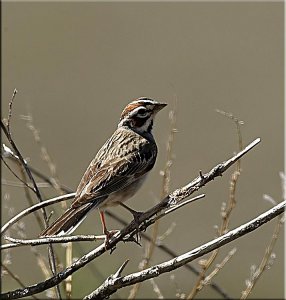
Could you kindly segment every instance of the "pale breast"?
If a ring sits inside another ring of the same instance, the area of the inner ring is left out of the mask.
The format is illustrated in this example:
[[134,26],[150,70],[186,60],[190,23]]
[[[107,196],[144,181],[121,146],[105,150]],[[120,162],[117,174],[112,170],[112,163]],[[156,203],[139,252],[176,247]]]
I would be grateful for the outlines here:
[[119,205],[120,202],[124,202],[135,195],[135,194],[140,188],[145,180],[147,176],[147,174],[145,174],[145,175],[139,178],[139,179],[123,189],[119,191],[113,193],[108,196],[103,202],[103,203],[98,206],[99,209],[104,209],[110,206],[114,206]]

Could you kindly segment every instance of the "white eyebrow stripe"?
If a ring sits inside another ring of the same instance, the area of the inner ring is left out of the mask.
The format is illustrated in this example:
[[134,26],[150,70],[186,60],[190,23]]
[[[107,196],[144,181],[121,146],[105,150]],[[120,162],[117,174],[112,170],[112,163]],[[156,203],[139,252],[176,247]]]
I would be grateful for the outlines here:
[[129,116],[133,116],[137,114],[140,109],[145,109],[147,113],[148,109],[147,108],[143,106],[140,106],[131,111]]
[[158,103],[158,102],[148,98],[143,97],[145,98],[139,98],[129,104],[140,103],[141,103],[145,105],[153,105]]

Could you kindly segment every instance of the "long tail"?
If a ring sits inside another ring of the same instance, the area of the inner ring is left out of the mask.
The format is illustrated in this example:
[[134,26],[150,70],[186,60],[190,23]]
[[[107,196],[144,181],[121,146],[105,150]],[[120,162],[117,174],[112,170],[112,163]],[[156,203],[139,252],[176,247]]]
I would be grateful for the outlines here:
[[57,235],[61,235],[68,234],[74,231],[86,217],[88,212],[93,208],[94,208],[94,203],[91,202],[86,204],[79,207],[73,208],[72,207],[67,210],[64,214],[57,219],[47,228],[40,234],[40,237],[46,236]]

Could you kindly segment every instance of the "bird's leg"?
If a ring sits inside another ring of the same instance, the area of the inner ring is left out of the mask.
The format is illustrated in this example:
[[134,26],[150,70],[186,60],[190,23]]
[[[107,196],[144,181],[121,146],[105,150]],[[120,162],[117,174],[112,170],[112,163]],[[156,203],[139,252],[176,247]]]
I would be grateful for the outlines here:
[[100,216],[103,230],[103,234],[106,236],[105,239],[105,248],[106,250],[109,245],[109,240],[114,234],[118,232],[119,231],[115,230],[109,231],[106,226],[105,218],[104,213],[103,211],[100,211]]
[[137,233],[136,231],[137,241],[139,241],[140,234],[139,230],[140,220],[139,220],[141,216],[143,213],[144,212],[139,212],[134,210],[122,203],[120,203],[120,205],[129,211],[133,216],[136,227]]

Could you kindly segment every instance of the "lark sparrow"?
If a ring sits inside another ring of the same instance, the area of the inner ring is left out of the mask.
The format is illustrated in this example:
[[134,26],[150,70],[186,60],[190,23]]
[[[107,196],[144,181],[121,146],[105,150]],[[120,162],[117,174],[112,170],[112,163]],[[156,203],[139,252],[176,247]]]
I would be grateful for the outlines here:
[[122,203],[132,197],[140,188],[148,173],[154,166],[157,154],[157,147],[152,133],[153,121],[156,113],[168,104],[157,102],[149,98],[141,97],[130,103],[123,110],[117,129],[97,153],[84,174],[76,191],[75,197],[69,209],[46,229],[42,232],[40,236],[60,235],[72,233],[85,218],[88,212],[95,208],[99,209],[103,229],[103,233],[108,237],[112,234],[107,230],[104,215],[105,208],[119,204],[128,209],[136,218],[136,212]]

